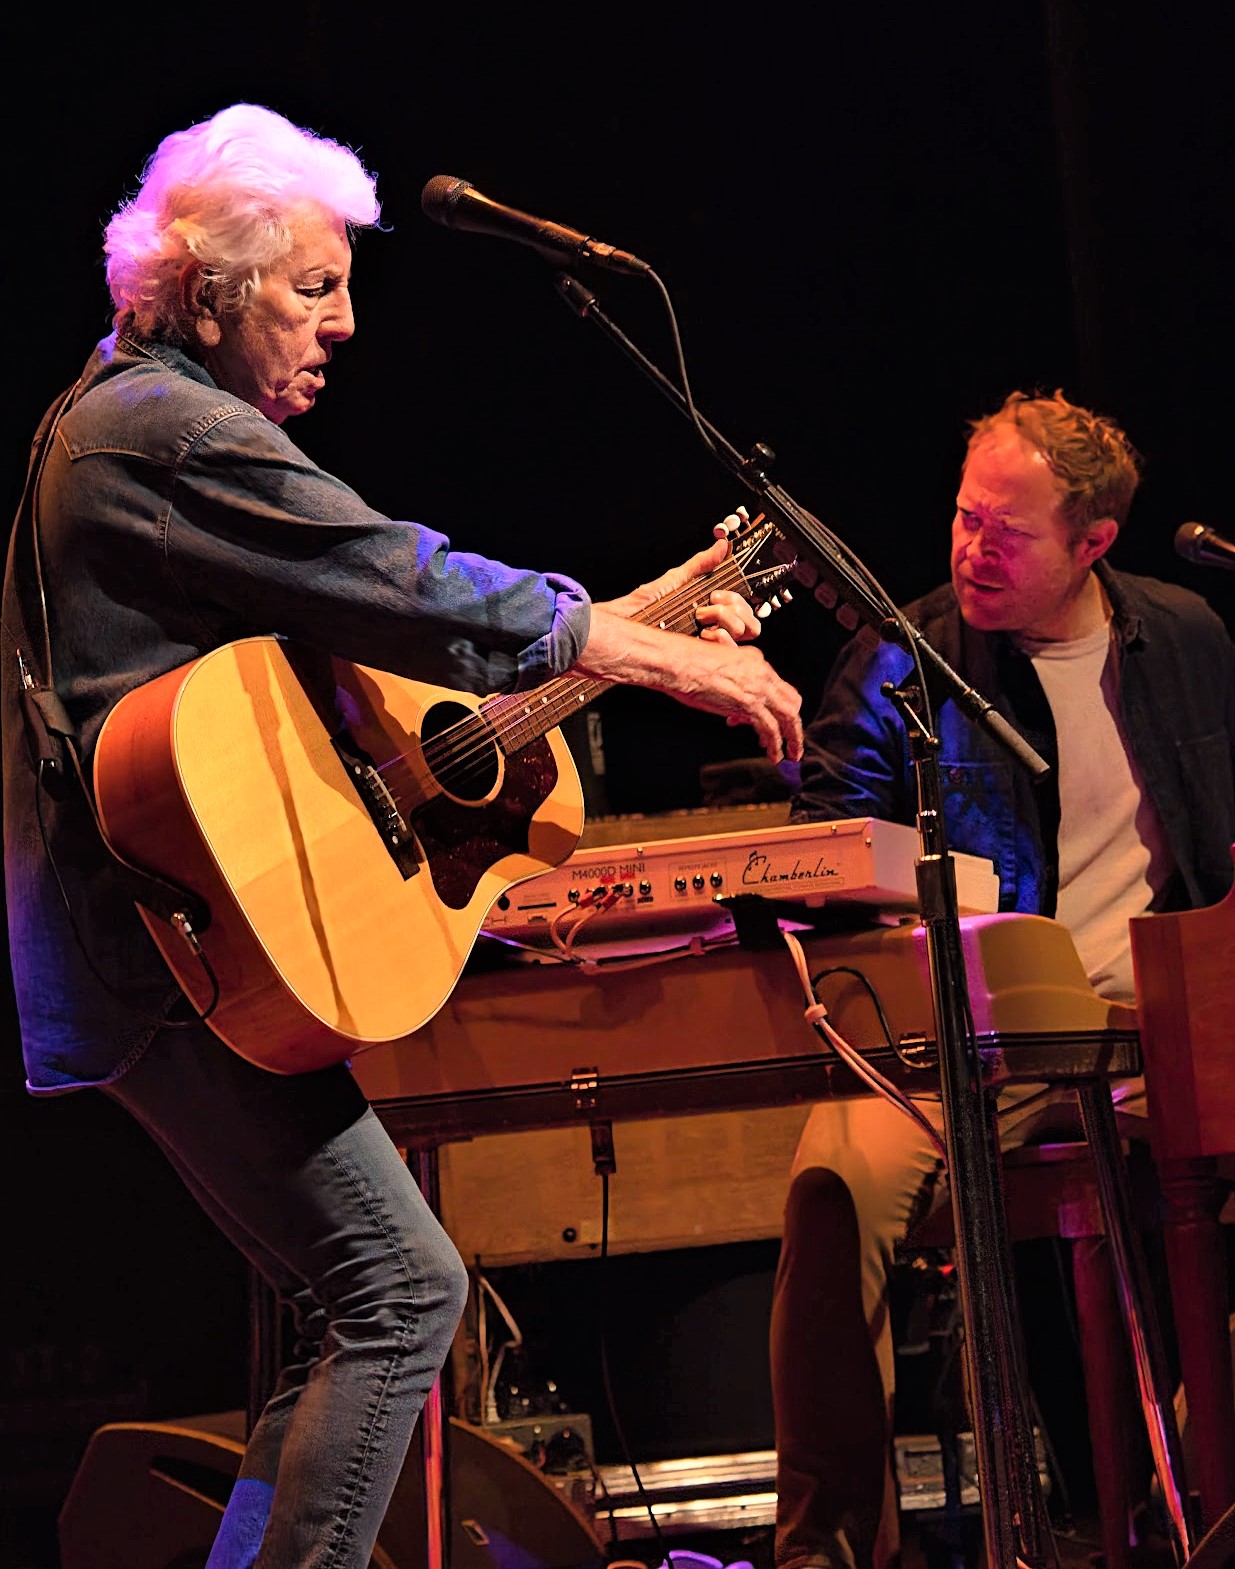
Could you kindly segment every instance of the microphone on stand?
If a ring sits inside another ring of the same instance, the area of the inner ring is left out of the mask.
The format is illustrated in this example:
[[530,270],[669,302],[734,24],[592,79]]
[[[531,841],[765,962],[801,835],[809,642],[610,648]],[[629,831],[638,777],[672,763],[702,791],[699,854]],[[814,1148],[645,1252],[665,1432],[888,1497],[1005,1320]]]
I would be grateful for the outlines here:
[[1182,557],[1199,565],[1213,566],[1229,570],[1235,570],[1235,544],[1212,529],[1195,522],[1186,522],[1180,526],[1175,535],[1175,550]]
[[599,241],[576,230],[498,203],[476,191],[467,181],[446,174],[432,177],[422,189],[421,208],[430,219],[449,228],[503,238],[531,247],[554,265],[570,267],[582,262],[613,271],[630,274],[650,274],[651,267],[632,254]]

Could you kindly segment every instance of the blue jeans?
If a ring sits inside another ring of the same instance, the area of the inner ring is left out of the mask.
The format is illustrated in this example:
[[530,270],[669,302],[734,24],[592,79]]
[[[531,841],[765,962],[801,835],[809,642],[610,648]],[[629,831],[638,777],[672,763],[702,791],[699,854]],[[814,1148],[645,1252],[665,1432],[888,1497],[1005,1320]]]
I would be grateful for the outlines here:
[[292,1077],[272,1074],[244,1060],[203,1026],[163,1030],[131,1070],[105,1090],[147,1129],[208,1214],[292,1309],[297,1344],[253,1430],[209,1563],[212,1569],[366,1569],[422,1407],[447,1355],[466,1300],[467,1272],[395,1147],[344,1066]]

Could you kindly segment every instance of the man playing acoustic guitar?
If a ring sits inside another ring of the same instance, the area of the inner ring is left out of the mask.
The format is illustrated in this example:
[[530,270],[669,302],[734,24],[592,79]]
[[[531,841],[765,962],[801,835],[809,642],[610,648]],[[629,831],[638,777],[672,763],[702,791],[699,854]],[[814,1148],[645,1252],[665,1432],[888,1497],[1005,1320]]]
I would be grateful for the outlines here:
[[[349,741],[353,703],[372,670],[468,694],[529,692],[568,672],[599,682],[635,682],[755,729],[769,757],[800,756],[799,696],[748,646],[759,625],[744,596],[706,583],[729,555],[724,540],[618,602],[597,606],[576,582],[456,552],[442,534],[382,515],[298,450],[282,427],[314,406],[335,346],[353,335],[350,233],[379,221],[374,181],[353,153],[255,105],[237,104],[164,140],[105,232],[114,329],[41,425],[9,554],[4,590],[3,730],[6,893],[13,975],[29,1089],[40,1095],[98,1086],[146,1127],[208,1213],[295,1313],[300,1345],[254,1427],[209,1566],[367,1566],[423,1402],[446,1356],[466,1295],[466,1271],[341,1059],[302,1073],[258,1066],[279,988],[247,1012],[244,1038],[225,1042],[200,1018],[253,978],[222,942],[229,900],[250,912],[285,848],[306,902],[289,916],[322,994],[338,991],[332,903],[314,876],[342,818],[391,843],[380,874],[399,887],[436,876],[416,837],[418,800],[452,791],[433,772],[440,734],[409,765],[415,789],[396,789],[390,759]],[[119,765],[141,780],[150,862],[120,861],[105,836],[123,808],[105,803],[94,760],[104,722],[123,703],[204,658],[229,671],[238,709],[215,754],[194,757],[194,711],[181,692],[125,729]],[[251,772],[282,779],[289,735],[301,720],[322,726],[299,771],[304,797],[274,787],[272,811],[195,887],[199,843],[163,831],[153,804],[184,789],[190,762],[239,803]],[[697,582],[690,638],[638,619],[649,605]],[[359,671],[355,684],[299,691],[284,646],[307,653],[307,667]],[[155,929],[205,978],[202,993],[172,983]],[[224,656],[254,639],[280,656],[251,666]],[[255,744],[246,770],[236,770],[229,745],[247,724]],[[415,969],[422,945],[408,932],[403,967]]]

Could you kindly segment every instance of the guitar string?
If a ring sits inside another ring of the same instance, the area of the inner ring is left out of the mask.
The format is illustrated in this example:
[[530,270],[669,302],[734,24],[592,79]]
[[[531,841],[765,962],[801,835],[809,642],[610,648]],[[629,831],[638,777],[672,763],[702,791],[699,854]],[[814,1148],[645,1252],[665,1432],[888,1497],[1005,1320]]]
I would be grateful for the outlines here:
[[[484,711],[470,713],[420,749],[431,772],[462,771],[470,764],[491,753],[495,745],[501,750],[499,736]],[[516,734],[522,719],[537,727],[537,736],[553,726],[538,728],[546,708],[550,705],[553,688],[565,689],[574,684],[591,685],[590,678],[562,676],[549,684],[531,713],[524,712],[527,701],[525,694],[504,694],[490,700],[486,709],[519,710],[505,727],[507,737]],[[659,622],[688,625],[698,601],[697,580],[653,603],[631,619],[650,625]],[[709,592],[749,583],[737,555],[729,557],[711,576]],[[751,529],[734,543],[744,561],[755,551],[746,545],[759,532],[765,536],[776,531],[768,524],[760,530]],[[377,767],[380,775],[406,764],[410,754],[404,753]],[[614,683],[597,680],[594,685],[602,689]],[[503,716],[498,716],[498,730]]]
[[[490,755],[495,747],[507,756],[500,741],[515,738],[522,723],[535,731],[529,742],[553,726],[542,726],[545,712],[559,696],[576,683],[602,690],[613,683],[584,677],[559,677],[540,693],[529,713],[526,694],[502,694],[486,703],[481,711],[473,712],[423,746],[420,752],[433,775],[466,773],[467,768]],[[692,618],[698,596],[683,589],[658,601],[633,618],[646,624],[669,623],[673,631],[682,631]],[[742,578],[740,571],[726,574],[718,567],[716,576],[726,578],[719,586],[726,589]],[[406,763],[409,757],[406,753],[382,766],[380,773]]]
[[[599,679],[564,677],[552,682],[529,713],[524,694],[504,694],[488,702],[482,710],[470,714],[422,748],[422,757],[439,787],[467,795],[467,772],[485,765],[495,752],[504,757],[523,748],[517,743],[521,727],[533,731],[522,744],[527,745],[553,727],[544,723],[545,716],[576,682],[582,687],[592,689],[591,696],[597,696],[614,683]],[[691,604],[679,607],[677,613],[662,600],[655,605],[656,619],[675,632],[684,632],[693,616]],[[387,766],[398,766],[407,762],[406,754]],[[388,785],[397,800],[399,792],[388,780]],[[638,619],[647,623],[651,619],[641,615]]]

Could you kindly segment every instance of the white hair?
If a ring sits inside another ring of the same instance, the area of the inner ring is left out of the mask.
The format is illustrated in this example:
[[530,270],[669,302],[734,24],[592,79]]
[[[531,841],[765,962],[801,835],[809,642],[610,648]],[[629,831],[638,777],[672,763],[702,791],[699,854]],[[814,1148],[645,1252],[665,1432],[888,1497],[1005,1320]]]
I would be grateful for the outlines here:
[[377,225],[380,215],[374,179],[351,149],[299,127],[271,109],[240,102],[187,129],[167,135],[147,163],[138,192],[121,206],[106,227],[104,248],[116,326],[132,320],[143,333],[192,343],[194,317],[182,284],[192,264],[218,315],[235,311],[251,295],[262,273],[291,250],[290,220],[307,206],[315,206],[345,223],[349,230]]

